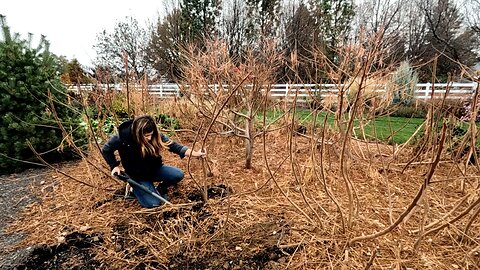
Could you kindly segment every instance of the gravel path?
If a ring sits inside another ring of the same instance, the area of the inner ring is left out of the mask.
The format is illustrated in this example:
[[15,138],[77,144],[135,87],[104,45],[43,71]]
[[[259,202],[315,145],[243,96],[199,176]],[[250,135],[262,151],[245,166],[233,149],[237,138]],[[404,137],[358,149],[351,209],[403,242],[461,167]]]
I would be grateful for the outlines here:
[[32,194],[33,189],[39,186],[48,171],[44,169],[37,169],[35,170],[28,170],[24,172],[16,174],[0,176],[0,269],[16,269],[18,265],[22,263],[29,255],[31,251],[30,247],[14,250],[9,249],[10,246],[15,244],[22,240],[23,236],[18,234],[6,234],[5,230],[10,222],[14,221],[23,208],[35,201],[39,199]]

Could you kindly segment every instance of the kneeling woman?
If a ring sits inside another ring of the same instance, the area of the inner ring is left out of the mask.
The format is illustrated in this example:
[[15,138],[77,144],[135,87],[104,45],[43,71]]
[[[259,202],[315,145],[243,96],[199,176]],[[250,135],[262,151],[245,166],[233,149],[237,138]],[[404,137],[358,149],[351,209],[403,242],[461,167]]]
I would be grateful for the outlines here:
[[[160,134],[153,118],[149,116],[141,116],[131,120],[127,121],[121,124],[118,129],[118,134],[113,136],[102,148],[102,155],[110,167],[112,176],[116,173],[122,172],[119,167],[120,163],[115,157],[114,151],[118,151],[122,165],[125,171],[131,178],[149,189],[149,190],[162,196],[166,195],[168,187],[173,186],[183,179],[184,175],[183,171],[176,167],[164,165],[162,161],[161,153],[161,148],[165,148],[178,155],[182,158],[186,156],[201,157],[205,155],[205,152],[194,151],[185,146],[171,140],[165,134]],[[147,193],[139,188],[133,187],[133,193],[143,207],[150,208],[161,205],[161,201],[157,198]],[[160,182],[156,188],[153,182]]]

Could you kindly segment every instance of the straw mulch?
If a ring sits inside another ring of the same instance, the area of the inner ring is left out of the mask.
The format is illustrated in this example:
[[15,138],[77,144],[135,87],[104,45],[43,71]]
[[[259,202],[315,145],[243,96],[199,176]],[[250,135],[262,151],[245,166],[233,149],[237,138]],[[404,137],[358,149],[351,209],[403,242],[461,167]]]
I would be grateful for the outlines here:
[[[462,176],[458,165],[446,161],[439,164],[428,189],[412,214],[390,232],[374,239],[348,244],[353,237],[375,233],[390,225],[405,209],[412,200],[424,179],[429,167],[428,157],[411,165],[402,173],[403,166],[413,154],[412,150],[404,150],[400,158],[393,159],[391,146],[368,144],[354,141],[345,167],[346,176],[355,188],[355,206],[351,225],[345,224],[348,216],[348,198],[339,165],[340,155],[339,141],[332,140],[325,146],[323,167],[328,188],[342,210],[342,217],[336,205],[327,195],[320,174],[318,146],[313,147],[307,138],[297,136],[291,151],[282,132],[267,135],[266,157],[274,178],[270,177],[264,158],[261,140],[257,141],[253,170],[244,169],[244,155],[242,142],[234,138],[217,137],[208,150],[210,163],[214,176],[205,178],[200,161],[191,159],[191,170],[194,180],[187,171],[187,160],[181,160],[169,153],[164,154],[165,163],[183,168],[186,176],[178,187],[170,191],[169,196],[174,205],[151,209],[142,209],[136,201],[122,199],[123,184],[111,178],[98,151],[88,157],[89,163],[83,161],[73,162],[61,168],[63,173],[92,185],[96,188],[85,186],[55,171],[45,178],[44,188],[37,190],[43,201],[29,205],[20,220],[11,227],[11,231],[28,233],[29,237],[21,244],[41,244],[58,253],[68,254],[56,266],[62,269],[82,265],[87,269],[328,269],[478,269],[480,262],[480,218],[474,219],[466,233],[465,228],[479,206],[457,221],[436,232],[427,235],[413,248],[421,233],[445,223],[461,213],[479,197],[479,179],[473,167]],[[210,200],[204,205],[195,182],[208,187]],[[190,146],[193,139],[180,133],[176,139]],[[460,191],[461,178],[466,179],[465,191]],[[311,161],[312,148],[315,152],[316,163]],[[41,263],[38,255],[32,262]],[[99,172],[93,165],[104,168]],[[438,221],[432,228],[427,225]]]

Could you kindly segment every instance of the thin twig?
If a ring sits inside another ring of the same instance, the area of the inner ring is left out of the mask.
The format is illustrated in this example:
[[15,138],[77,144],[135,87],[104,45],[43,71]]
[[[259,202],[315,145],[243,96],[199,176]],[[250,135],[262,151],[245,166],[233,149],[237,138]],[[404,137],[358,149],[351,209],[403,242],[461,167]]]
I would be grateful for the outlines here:
[[[315,222],[297,205],[288,196],[282,189],[277,181],[270,168],[269,163],[267,158],[266,141],[266,133],[263,133],[263,155],[266,168],[270,176],[270,177],[284,197],[288,200],[290,204],[294,206],[297,210],[305,216],[310,223],[315,224]],[[267,99],[265,95],[264,105],[263,122],[264,127],[266,122],[266,117]]]
[[403,213],[398,217],[396,221],[386,228],[376,233],[364,236],[359,236],[351,239],[349,243],[350,245],[356,242],[373,239],[386,234],[390,232],[400,224],[404,219],[417,205],[429,184],[432,177],[438,164],[444,144],[446,132],[446,124],[443,124],[442,134],[439,146],[433,162],[427,175],[423,183],[419,189],[416,195]]
[[[422,231],[427,230],[428,230],[444,220],[449,216],[455,212],[470,196],[469,194],[468,194],[461,199],[460,199],[450,211],[441,218],[431,223],[424,227]],[[410,232],[413,233],[417,233],[421,231],[419,230],[414,230]]]
[[327,114],[324,119],[321,143],[320,154],[320,177],[319,177],[315,164],[316,159],[315,158],[315,151],[312,150],[313,167],[313,171],[317,179],[321,179],[323,184],[324,190],[327,195],[329,198],[335,205],[340,216],[341,224],[342,228],[342,232],[346,231],[343,211],[342,210],[338,202],[328,187],[328,186],[325,175],[324,160],[324,153],[325,145],[324,143],[326,135],[328,114]]
[[373,252],[370,257],[364,269],[364,270],[368,270],[372,266],[377,254],[377,250],[379,249],[375,248],[373,251]]
[[418,248],[422,240],[428,235],[436,232],[454,223],[465,216],[467,214],[475,207],[480,204],[480,195],[475,202],[474,202],[467,208],[454,218],[446,222],[440,226],[436,228],[430,230],[422,234],[416,241],[414,245],[414,250],[418,250]]
[[[27,139],[27,144],[28,146],[39,160],[48,167],[65,176],[77,182],[93,188],[99,188],[78,179],[69,175],[62,171],[56,168],[44,160],[38,153],[34,148],[32,144]],[[100,189],[101,189],[109,191],[113,191],[113,190],[100,187]]]
[[464,231],[464,235],[468,235],[468,232],[475,219],[476,219],[480,212],[480,207],[478,207],[474,214],[472,216],[469,221],[465,227]]
[[295,99],[293,105],[293,109],[291,125],[291,131],[289,134],[288,139],[288,143],[289,155],[291,164],[292,172],[297,183],[298,184],[298,188],[302,197],[302,198],[307,205],[317,218],[318,222],[321,223],[321,219],[317,211],[314,210],[312,206],[308,201],[306,196],[302,188],[303,185],[300,181],[299,177],[296,172],[296,168],[297,162],[294,156],[293,149],[293,133],[295,122],[296,103],[298,91],[296,93]]

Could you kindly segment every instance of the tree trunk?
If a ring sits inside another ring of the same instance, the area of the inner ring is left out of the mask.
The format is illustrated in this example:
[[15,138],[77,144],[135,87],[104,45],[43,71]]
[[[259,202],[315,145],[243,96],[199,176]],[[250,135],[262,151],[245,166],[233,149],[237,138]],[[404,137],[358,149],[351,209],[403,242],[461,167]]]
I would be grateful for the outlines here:
[[247,138],[245,138],[245,145],[246,157],[245,166],[247,169],[251,169],[252,167],[253,148],[254,146],[254,134],[253,129],[254,127],[253,118],[249,118],[251,119],[246,119],[246,134]]
[[248,139],[245,139],[246,156],[246,160],[245,167],[248,169],[252,169],[252,165],[253,149],[253,142]]

